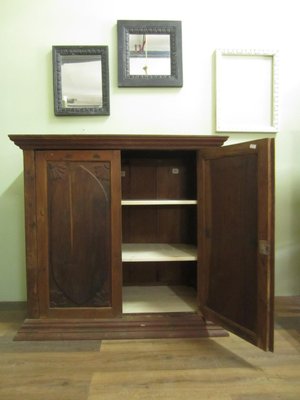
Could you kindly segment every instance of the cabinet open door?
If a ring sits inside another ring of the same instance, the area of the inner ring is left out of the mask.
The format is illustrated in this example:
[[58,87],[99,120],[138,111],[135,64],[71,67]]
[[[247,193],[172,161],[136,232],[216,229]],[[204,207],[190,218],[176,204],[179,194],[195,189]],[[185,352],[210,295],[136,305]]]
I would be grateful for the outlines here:
[[198,287],[200,308],[205,318],[218,324],[264,350],[273,351],[273,309],[274,285],[274,139],[264,139],[251,142],[217,148],[204,149],[198,152],[198,178],[199,260]]

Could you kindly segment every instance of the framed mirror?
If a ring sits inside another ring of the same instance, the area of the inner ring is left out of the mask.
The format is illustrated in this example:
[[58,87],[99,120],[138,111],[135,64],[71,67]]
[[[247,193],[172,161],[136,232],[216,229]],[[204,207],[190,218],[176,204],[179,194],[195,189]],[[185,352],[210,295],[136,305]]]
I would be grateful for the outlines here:
[[117,20],[118,40],[118,87],[182,87],[183,83],[182,70],[182,50],[181,27],[181,21],[167,21]]
[[109,78],[108,55],[108,46],[52,46],[53,68],[54,98],[54,107],[55,115],[59,116],[66,115],[109,115],[110,111],[109,94]]

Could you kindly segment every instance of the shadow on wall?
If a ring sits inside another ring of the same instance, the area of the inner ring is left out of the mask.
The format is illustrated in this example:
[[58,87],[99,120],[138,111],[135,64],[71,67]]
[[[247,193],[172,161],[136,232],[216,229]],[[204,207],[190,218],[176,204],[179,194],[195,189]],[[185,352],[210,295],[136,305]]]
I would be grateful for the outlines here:
[[23,172],[14,180],[8,188],[4,191],[0,197],[0,255],[1,253],[0,262],[1,277],[0,284],[0,301],[21,301],[26,299],[25,268],[25,248],[24,213],[24,197]]
[[294,218],[294,222],[292,226],[292,230],[291,235],[295,238],[298,245],[299,252],[298,257],[298,261],[300,258],[300,167],[298,159],[299,158],[300,138],[299,133],[295,143],[293,141],[293,147],[292,151],[293,151],[292,159],[297,160],[295,165],[296,169],[295,179],[295,183],[292,187],[292,194],[291,192],[292,199],[291,204],[292,208],[295,212]]
[[[299,218],[291,218],[287,221],[283,221],[284,216],[279,215],[276,222],[277,228],[277,232],[280,231],[280,226],[284,229],[286,229],[286,239],[279,238],[279,232],[277,235],[275,250],[275,295],[281,296],[300,295],[300,290],[299,286],[300,278],[299,264],[300,252],[300,241],[296,240],[297,235],[295,231],[299,230]],[[284,228],[283,225],[287,225]]]
[[295,295],[300,295],[300,271],[299,267],[300,251],[300,170],[298,162],[297,155],[299,153],[300,139],[299,131],[294,131],[289,134],[285,134],[285,139],[286,145],[284,149],[280,146],[280,141],[281,137],[278,138],[277,155],[277,160],[280,159],[277,165],[276,176],[276,218],[275,222],[276,228],[276,260],[276,280],[275,278],[276,289],[275,293],[282,296]]

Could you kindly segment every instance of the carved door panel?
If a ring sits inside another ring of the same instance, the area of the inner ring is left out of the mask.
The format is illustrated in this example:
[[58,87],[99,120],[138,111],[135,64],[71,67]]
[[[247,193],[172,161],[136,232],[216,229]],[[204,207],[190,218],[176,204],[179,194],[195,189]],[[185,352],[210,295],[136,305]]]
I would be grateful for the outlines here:
[[73,317],[102,317],[119,315],[121,311],[121,268],[120,175],[120,154],[116,151],[90,151],[45,151],[37,152],[37,201],[38,207],[37,216],[39,281],[40,309],[41,316]]
[[217,323],[264,350],[273,350],[273,314],[274,280],[273,276],[274,248],[274,139],[265,139],[252,142],[201,151],[199,158],[199,243],[199,270],[200,308],[207,319]]

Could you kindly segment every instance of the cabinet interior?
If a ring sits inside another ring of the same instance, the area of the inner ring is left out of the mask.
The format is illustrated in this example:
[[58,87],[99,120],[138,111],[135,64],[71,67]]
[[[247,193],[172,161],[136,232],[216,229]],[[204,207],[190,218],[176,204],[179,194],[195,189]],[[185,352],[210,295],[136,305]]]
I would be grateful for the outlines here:
[[123,276],[123,313],[156,312],[192,312],[196,310],[197,278],[197,220],[196,155],[194,151],[122,151],[121,156],[122,163],[121,170],[122,202],[122,254]]

